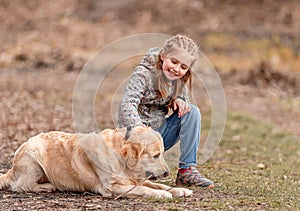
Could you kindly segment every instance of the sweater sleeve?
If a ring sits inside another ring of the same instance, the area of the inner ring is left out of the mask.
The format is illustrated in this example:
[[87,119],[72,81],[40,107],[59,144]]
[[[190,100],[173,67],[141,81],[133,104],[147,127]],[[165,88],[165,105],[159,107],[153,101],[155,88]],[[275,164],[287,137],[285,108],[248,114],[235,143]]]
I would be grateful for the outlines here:
[[144,67],[142,66],[138,66],[135,70],[130,79],[128,83],[123,97],[121,101],[118,113],[118,127],[123,127],[132,126],[143,125],[143,123],[140,117],[138,112],[138,108],[144,93],[147,87],[147,81],[149,81],[149,77],[151,77],[148,70]]

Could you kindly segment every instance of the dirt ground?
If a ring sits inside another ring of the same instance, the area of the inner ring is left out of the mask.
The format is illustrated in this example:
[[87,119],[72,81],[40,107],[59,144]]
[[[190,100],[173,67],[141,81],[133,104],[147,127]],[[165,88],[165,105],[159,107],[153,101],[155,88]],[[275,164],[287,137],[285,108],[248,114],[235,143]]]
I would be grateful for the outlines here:
[[[173,34],[182,33],[190,35],[199,43],[205,45],[201,37],[211,33],[227,33],[246,41],[248,38],[269,39],[275,35],[294,50],[296,59],[300,50],[300,24],[300,1],[243,1],[233,0],[227,1],[165,0],[160,2],[131,0],[123,1],[95,1],[63,0],[55,1],[0,0],[0,136],[0,174],[5,173],[10,167],[14,151],[28,138],[43,131],[58,130],[73,132],[72,111],[72,97],[76,80],[83,66],[93,54],[106,44],[125,36],[147,32]],[[224,71],[218,66],[218,71],[224,87],[228,109],[247,113],[254,117],[273,124],[275,129],[288,131],[300,138],[300,84],[299,69],[282,70],[280,66],[272,66],[266,60],[259,63],[253,63],[251,69]],[[151,202],[141,199],[133,200],[121,199],[116,201],[87,193],[69,193],[39,194],[30,193],[18,194],[0,190],[0,210],[69,210],[146,210],[160,210],[173,208],[166,202]],[[174,200],[173,204],[178,208],[196,210],[195,205],[208,198],[225,198],[230,196],[221,195],[214,191],[197,189],[192,198]],[[226,54],[230,60],[231,54],[242,53],[224,49],[204,48],[203,51],[210,55]],[[105,116],[101,123],[103,127],[113,127],[109,116]],[[264,209],[263,205],[256,205],[258,209]],[[108,105],[103,102],[103,109]],[[204,109],[210,105],[203,105]],[[209,209],[207,206],[200,209]]]

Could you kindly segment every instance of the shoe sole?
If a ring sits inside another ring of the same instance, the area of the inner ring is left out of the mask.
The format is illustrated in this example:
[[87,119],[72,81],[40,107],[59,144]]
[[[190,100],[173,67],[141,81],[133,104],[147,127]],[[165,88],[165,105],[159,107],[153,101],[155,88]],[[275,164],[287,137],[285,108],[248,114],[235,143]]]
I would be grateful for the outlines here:
[[189,187],[194,186],[198,187],[205,188],[213,189],[214,188],[214,184],[211,184],[206,186],[196,185],[188,184],[176,183],[175,185],[178,187]]

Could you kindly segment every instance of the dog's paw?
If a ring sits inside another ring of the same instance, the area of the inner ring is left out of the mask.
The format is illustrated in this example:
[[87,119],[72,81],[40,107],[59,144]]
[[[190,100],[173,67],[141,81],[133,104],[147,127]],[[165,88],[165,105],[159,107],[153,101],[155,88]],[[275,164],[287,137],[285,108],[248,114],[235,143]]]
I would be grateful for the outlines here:
[[155,190],[152,192],[147,194],[147,197],[162,198],[172,198],[172,194],[170,192],[163,190]]
[[192,196],[193,194],[192,190],[190,190],[186,188],[173,188],[168,191],[175,197],[180,197],[184,196],[185,197]]
[[53,192],[57,189],[51,184],[49,183],[45,183],[43,184],[39,184],[33,187],[32,191],[35,192]]

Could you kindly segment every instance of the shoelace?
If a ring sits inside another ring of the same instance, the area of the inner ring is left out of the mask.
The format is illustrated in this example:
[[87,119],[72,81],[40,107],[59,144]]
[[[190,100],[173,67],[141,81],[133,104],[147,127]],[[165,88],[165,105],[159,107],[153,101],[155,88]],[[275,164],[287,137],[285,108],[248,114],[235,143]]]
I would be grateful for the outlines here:
[[190,168],[193,174],[200,177],[200,178],[204,178],[204,176],[195,168],[192,167]]

